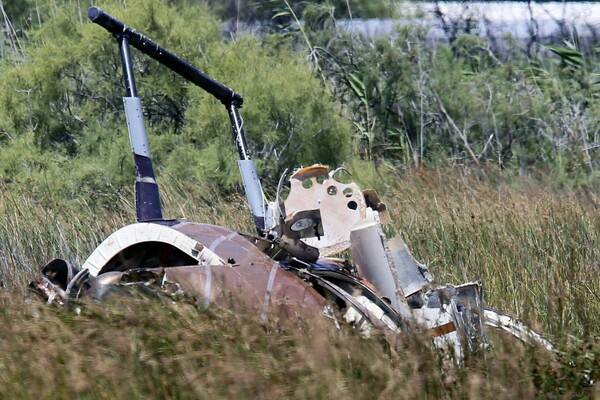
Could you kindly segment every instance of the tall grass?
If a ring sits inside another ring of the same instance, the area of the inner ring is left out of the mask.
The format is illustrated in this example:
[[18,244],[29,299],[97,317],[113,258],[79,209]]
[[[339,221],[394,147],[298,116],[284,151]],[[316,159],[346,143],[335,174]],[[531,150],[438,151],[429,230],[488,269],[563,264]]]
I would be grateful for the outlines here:
[[[119,227],[133,221],[133,209],[128,196],[114,195],[114,208],[101,210],[79,198],[71,201],[36,200],[30,193],[5,186],[0,197],[0,272],[5,289],[0,298],[0,385],[5,398],[342,398],[508,398],[557,397],[568,398],[600,396],[600,388],[591,382],[600,375],[598,247],[600,220],[596,212],[596,194],[561,193],[544,184],[473,179],[458,173],[439,174],[433,171],[415,171],[390,184],[384,195],[395,225],[400,228],[416,257],[429,264],[439,283],[457,283],[480,279],[485,283],[488,305],[513,312],[552,337],[560,351],[556,354],[525,346],[502,334],[493,334],[491,350],[456,367],[444,360],[443,355],[429,349],[427,339],[400,335],[392,339],[379,336],[366,340],[347,326],[339,330],[326,321],[296,323],[274,320],[263,326],[251,317],[217,309],[205,309],[189,300],[176,303],[138,298],[120,298],[104,304],[84,303],[80,314],[23,299],[27,282],[44,262],[58,255],[79,263],[105,237]],[[242,197],[223,198],[209,188],[170,181],[164,177],[161,181],[166,216],[219,224],[250,231],[251,223]]]
[[0,281],[11,291],[22,293],[28,280],[32,278],[43,264],[53,258],[60,257],[79,264],[84,261],[88,254],[112,231],[125,223],[125,212],[117,207],[113,212],[105,212],[92,207],[82,199],[70,201],[53,201],[52,199],[36,200],[28,190],[3,187],[0,192],[0,261],[2,265],[0,272]]
[[566,333],[587,336],[598,334],[600,325],[600,231],[600,215],[597,209],[598,201],[595,193],[558,192],[548,187],[524,181],[517,184],[485,184],[475,179],[427,173],[407,176],[388,196],[395,210],[395,223],[402,228],[417,257],[428,263],[439,281],[456,282],[481,279],[485,285],[488,303],[497,308],[508,310],[525,319],[539,322],[547,333],[554,336]]
[[[23,188],[6,185],[0,187],[0,281],[10,290],[22,294],[28,281],[35,277],[40,267],[50,260],[59,257],[80,265],[84,262],[87,256],[109,235],[116,230],[135,221],[135,208],[132,191],[108,193],[100,202],[86,202],[87,195],[74,199],[57,199],[52,196],[37,198],[40,194],[35,194]],[[225,200],[214,188],[188,184],[171,180],[168,175],[161,178],[165,218],[184,219],[227,226],[233,229],[251,232],[251,222],[245,201],[240,195],[233,195]]]

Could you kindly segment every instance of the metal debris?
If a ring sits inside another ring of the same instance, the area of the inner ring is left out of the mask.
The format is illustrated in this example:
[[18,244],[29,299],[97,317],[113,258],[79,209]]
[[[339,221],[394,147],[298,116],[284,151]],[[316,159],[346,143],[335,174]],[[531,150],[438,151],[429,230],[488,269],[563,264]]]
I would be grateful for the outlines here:
[[[137,169],[136,186],[136,222],[114,232],[96,248],[79,269],[63,260],[53,260],[43,268],[41,281],[32,283],[31,288],[48,302],[65,306],[87,294],[100,301],[111,295],[135,288],[174,297],[190,294],[205,306],[233,307],[256,315],[263,323],[272,315],[293,319],[308,315],[323,315],[338,324],[343,321],[354,326],[367,336],[375,329],[396,333],[410,331],[431,339],[434,346],[451,348],[460,361],[466,353],[484,350],[488,344],[484,326],[502,329],[527,342],[536,343],[552,351],[552,344],[534,331],[510,316],[485,308],[481,282],[473,282],[457,285],[435,285],[427,267],[414,259],[402,239],[387,222],[387,207],[373,190],[362,191],[355,182],[343,182],[325,166],[317,165],[297,170],[289,179],[290,191],[286,200],[266,201],[251,158],[238,110],[243,101],[242,96],[198,70],[98,8],[93,6],[88,12],[90,19],[115,35],[121,51],[127,90],[124,102],[132,148]],[[239,164],[249,205],[257,228],[257,235],[239,233],[218,225],[163,219],[141,109],[141,100],[137,97],[129,50],[130,44],[221,100],[227,110],[240,160]],[[352,258],[345,259],[340,255],[349,250]]]

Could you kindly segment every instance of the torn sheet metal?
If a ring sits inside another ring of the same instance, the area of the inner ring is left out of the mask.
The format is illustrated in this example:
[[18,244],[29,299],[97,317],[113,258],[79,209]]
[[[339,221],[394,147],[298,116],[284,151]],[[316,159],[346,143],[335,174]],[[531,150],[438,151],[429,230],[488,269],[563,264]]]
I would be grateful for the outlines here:
[[395,236],[388,240],[388,247],[393,259],[394,267],[397,273],[398,279],[402,286],[402,289],[406,297],[410,296],[421,290],[433,281],[433,277],[426,266],[415,260],[403,240],[400,236]]
[[284,204],[285,213],[283,227],[284,238],[301,239],[305,243],[318,249],[322,256],[334,255],[349,248],[359,273],[364,278],[374,284],[382,294],[390,300],[395,309],[405,316],[409,314],[405,298],[419,292],[433,280],[426,266],[419,263],[413,258],[399,235],[388,239],[385,234],[380,219],[380,213],[386,214],[387,208],[373,190],[361,191],[356,183],[340,183],[326,166],[317,165],[297,171],[290,179],[290,193]]
[[350,249],[352,256],[360,275],[371,282],[398,307],[405,298],[410,296],[421,290],[432,281],[432,277],[425,266],[415,261],[400,237],[394,236],[391,240],[387,239],[380,222],[378,213],[369,208],[367,212],[367,217],[353,227],[350,234]]
[[348,248],[350,244],[350,229],[366,216],[366,202],[358,186],[354,183],[346,184],[336,181],[326,166],[317,165],[301,169],[290,177],[290,192],[284,203],[285,213],[284,217],[283,232],[287,237],[294,239],[302,238],[305,243],[318,249],[322,257],[336,254]]
[[[134,223],[118,230],[101,243],[87,259],[80,270],[61,260],[54,260],[42,269],[43,279],[32,288],[49,302],[64,305],[87,292],[100,301],[116,293],[127,293],[131,290],[153,291],[177,298],[182,295],[192,296],[205,306],[215,305],[248,313],[254,313],[263,323],[271,316],[296,319],[306,316],[322,315],[351,324],[368,337],[375,328],[397,333],[415,325],[421,334],[430,337],[434,346],[449,349],[459,361],[469,352],[475,352],[488,346],[483,325],[506,330],[520,339],[552,349],[551,343],[517,320],[483,308],[483,291],[479,282],[429,288],[432,278],[426,267],[415,260],[400,237],[387,238],[379,216],[388,211],[374,192],[364,196],[353,218],[343,218],[343,213],[327,219],[330,210],[346,205],[347,198],[323,192],[323,186],[308,192],[326,200],[307,199],[308,209],[301,209],[301,198],[292,196],[291,206],[285,205],[286,212],[292,210],[282,222],[287,228],[298,227],[299,238],[288,238],[285,229],[282,239],[270,241],[249,235],[243,235],[224,227],[184,221],[164,221]],[[296,190],[307,190],[301,183],[313,178],[312,184],[326,185],[330,176],[326,167],[313,167],[298,173]],[[318,254],[323,248],[326,252],[349,248],[353,263],[343,259],[325,258]],[[345,233],[329,229],[329,224],[344,226]],[[340,188],[352,187],[353,192],[361,193],[355,184],[343,184]],[[326,232],[332,233],[320,248],[310,246],[326,239]],[[339,319],[332,312],[332,303],[340,310]],[[322,234],[316,235],[317,223],[321,225]],[[312,218],[304,227],[302,218]],[[324,178],[322,183],[317,183],[318,176]]]
[[363,219],[360,223],[354,226],[350,234],[350,250],[359,275],[371,283],[378,289],[380,293],[390,301],[392,306],[402,314],[407,317],[411,316],[410,310],[406,302],[404,289],[400,283],[397,271],[393,266],[394,262],[392,256],[386,247],[385,236],[382,231],[378,219],[373,211],[369,209],[368,218]]
[[[136,182],[136,213],[138,222],[120,229],[111,235],[95,249],[79,270],[63,260],[54,260],[42,269],[42,281],[32,284],[31,288],[49,302],[67,306],[83,295],[90,294],[99,300],[114,293],[135,290],[177,296],[187,294],[206,306],[213,304],[252,313],[263,322],[272,314],[296,319],[303,315],[323,315],[336,321],[347,321],[367,335],[375,328],[395,333],[412,329],[420,335],[431,338],[434,345],[451,348],[459,360],[468,352],[477,351],[488,346],[483,325],[503,329],[523,340],[538,343],[549,349],[552,344],[510,316],[483,308],[483,288],[479,282],[434,287],[427,267],[414,260],[401,237],[386,233],[392,232],[386,220],[387,208],[372,189],[361,192],[356,182],[343,183],[326,166],[318,165],[301,169],[291,176],[289,196],[283,201],[268,202],[264,197],[258,176],[251,160],[239,111],[243,101],[242,96],[169,52],[99,8],[91,7],[88,11],[89,19],[117,36],[126,35],[128,40],[119,42],[128,98],[136,93],[128,45],[135,47],[215,97],[226,107],[230,120],[246,194],[259,236],[243,235],[226,228],[207,224],[162,219],[158,187],[154,177],[139,98],[125,103],[127,118],[135,114],[136,124],[130,124],[135,163],[142,174]],[[353,260],[330,258],[349,249]]]
[[552,343],[517,319],[505,313],[489,309],[484,309],[484,319],[486,325],[503,330],[511,334],[525,342],[540,345],[550,351],[554,351],[554,346]]

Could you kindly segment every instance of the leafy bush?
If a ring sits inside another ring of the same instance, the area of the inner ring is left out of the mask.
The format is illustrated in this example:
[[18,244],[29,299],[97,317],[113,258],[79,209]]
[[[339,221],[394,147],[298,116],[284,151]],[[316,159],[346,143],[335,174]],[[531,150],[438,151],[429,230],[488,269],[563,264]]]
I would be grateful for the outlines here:
[[596,99],[598,91],[597,55],[580,49],[578,42],[547,46],[548,51],[537,52],[530,57],[507,38],[508,49],[496,53],[488,38],[467,34],[458,35],[450,44],[430,41],[426,27],[400,23],[392,38],[369,38],[343,30],[337,25],[335,16],[323,9],[306,15],[305,29],[290,39],[308,46],[309,55],[323,79],[333,83],[335,96],[349,111],[348,115],[355,127],[355,137],[362,158],[403,168],[424,163],[434,166],[468,165],[478,167],[490,165],[524,174],[542,171],[552,174],[560,184],[573,185],[587,184],[597,178],[598,123]]
[[[80,12],[67,4],[54,10],[40,27],[29,30],[22,56],[2,59],[0,73],[4,78],[0,84],[0,134],[1,155],[13,152],[24,154],[44,153],[44,165],[54,164],[58,172],[57,185],[48,189],[72,194],[106,189],[112,185],[117,191],[132,182],[133,166],[129,155],[121,97],[123,93],[118,49],[113,39],[100,27],[85,21]],[[275,49],[263,47],[259,40],[249,37],[226,43],[221,41],[219,23],[204,5],[174,7],[163,0],[144,1],[132,0],[123,7],[116,1],[103,5],[108,11],[150,37],[166,48],[245,95],[246,101],[242,113],[249,140],[254,147],[261,174],[268,182],[276,182],[280,173],[288,167],[319,162],[341,164],[350,153],[349,125],[339,116],[339,110],[328,92],[312,74],[308,64],[284,46]],[[142,99],[152,148],[158,168],[176,179],[209,180],[225,191],[239,180],[227,113],[217,101],[142,54],[132,49],[139,93]],[[0,159],[0,173],[6,181],[37,186],[42,185],[44,179],[38,165],[22,168],[2,155]],[[29,134],[27,142],[19,138]]]

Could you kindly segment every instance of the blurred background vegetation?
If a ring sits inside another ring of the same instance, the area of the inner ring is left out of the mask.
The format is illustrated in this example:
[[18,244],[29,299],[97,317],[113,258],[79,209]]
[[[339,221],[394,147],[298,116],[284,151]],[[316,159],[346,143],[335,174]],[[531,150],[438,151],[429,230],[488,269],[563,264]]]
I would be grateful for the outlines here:
[[[552,37],[553,43],[529,42],[526,49],[515,41],[465,33],[469,29],[458,21],[447,39],[432,43],[423,24],[411,23],[400,2],[346,0],[313,2],[280,0],[207,2],[197,0],[108,1],[97,3],[165,47],[243,94],[246,99],[242,114],[262,179],[273,186],[285,168],[319,162],[338,166],[366,162],[384,173],[401,173],[415,167],[443,168],[464,167],[483,173],[499,171],[507,176],[543,177],[559,187],[590,187],[598,178],[598,67],[596,46],[571,35]],[[114,41],[101,29],[87,22],[86,9],[91,3],[81,0],[57,0],[46,2],[3,0],[0,72],[0,183],[26,185],[41,193],[71,198],[85,192],[98,201],[119,194],[130,184],[133,166],[129,155],[121,99],[123,93],[119,59]],[[225,111],[211,97],[134,51],[136,73],[157,168],[176,179],[209,182],[224,193],[241,189]],[[340,21],[374,17],[403,19],[390,36],[368,37],[342,28]],[[258,33],[249,28],[258,22]]]
[[[505,36],[500,46],[495,38],[475,34],[459,21],[446,39],[432,43],[423,24],[413,23],[400,3],[385,0],[291,1],[110,0],[93,2],[184,59],[241,93],[246,100],[240,113],[267,192],[273,189],[284,169],[317,163],[348,167],[361,185],[375,187],[391,208],[393,218],[417,258],[428,264],[440,283],[484,280],[489,305],[510,311],[549,334],[562,352],[551,355],[496,338],[491,353],[450,372],[439,367],[439,354],[423,351],[427,344],[401,337],[392,347],[384,340],[363,341],[354,331],[292,327],[283,320],[266,327],[242,316],[202,309],[193,304],[166,304],[129,301],[112,308],[87,304],[80,316],[21,300],[27,283],[47,260],[59,256],[79,264],[110,232],[134,220],[132,188],[134,174],[122,105],[123,88],[117,45],[106,31],[86,21],[86,11],[92,2],[81,0],[0,0],[0,279],[6,295],[0,298],[0,384],[11,398],[117,397],[238,398],[332,398],[371,392],[375,398],[598,397],[600,311],[598,181],[599,54],[595,43],[560,34],[544,43],[540,37],[525,46]],[[227,113],[219,102],[134,50],[134,65],[166,216],[219,224],[246,231],[253,229],[242,197]],[[371,38],[344,30],[341,21],[366,18],[403,19],[391,36]]]

